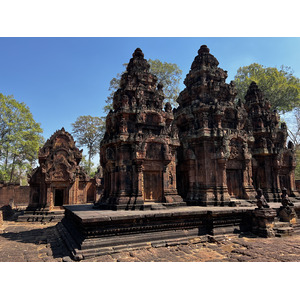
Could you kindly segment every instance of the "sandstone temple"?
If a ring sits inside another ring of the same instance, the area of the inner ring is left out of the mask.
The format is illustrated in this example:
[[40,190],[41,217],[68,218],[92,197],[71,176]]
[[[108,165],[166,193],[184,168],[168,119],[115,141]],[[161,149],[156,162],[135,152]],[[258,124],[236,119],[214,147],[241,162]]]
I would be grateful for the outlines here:
[[150,66],[144,58],[144,55],[140,49],[136,49],[127,67],[127,71],[122,75],[120,87],[116,92],[113,99],[113,111],[109,112],[106,121],[106,132],[101,144],[100,154],[104,180],[104,192],[101,203],[112,207],[127,208],[140,206],[148,202],[155,202],[178,203],[183,202],[182,197],[178,195],[176,180],[176,153],[180,144],[175,126],[173,113],[170,103],[163,104],[164,99],[163,86],[157,82],[157,77],[149,72]]
[[79,164],[82,158],[82,151],[77,148],[72,136],[63,129],[57,131],[50,137],[39,151],[38,157],[40,166],[33,170],[29,177],[30,190],[29,209],[41,208],[48,209],[59,208],[67,204],[81,204],[90,202],[90,198],[94,198],[94,189],[89,177]]
[[100,154],[104,180],[104,193],[98,205],[113,208],[137,208],[150,203],[162,203],[176,205],[224,206],[233,205],[237,199],[254,200],[257,189],[261,188],[268,201],[279,202],[281,190],[286,187],[290,196],[297,196],[294,177],[295,161],[294,147],[290,141],[286,148],[287,134],[286,123],[280,123],[278,112],[271,110],[270,102],[265,98],[254,81],[250,86],[245,99],[236,99],[237,93],[233,82],[226,84],[227,72],[218,67],[219,63],[204,44],[199,50],[184,81],[186,87],[180,94],[177,100],[179,106],[173,110],[169,102],[164,105],[163,85],[157,82],[157,77],[149,72],[149,66],[140,48],[136,49],[121,79],[120,87],[113,96],[113,107],[106,119],[106,132],[101,144]]
[[[294,170],[296,165],[294,145],[287,141],[287,125],[281,121],[277,112],[271,109],[270,103],[264,96],[255,82],[251,83],[244,99],[236,99],[237,92],[233,82],[226,83],[227,72],[220,68],[218,60],[211,54],[207,46],[203,45],[199,50],[184,81],[185,87],[177,99],[178,107],[173,109],[169,102],[165,102],[163,86],[150,71],[150,67],[141,49],[137,48],[134,52],[121,79],[119,88],[115,93],[113,99],[113,108],[106,117],[106,131],[100,146],[101,172],[92,180],[79,165],[83,153],[76,147],[73,137],[62,128],[54,133],[39,151],[39,166],[29,176],[29,188],[3,186],[0,191],[0,202],[28,204],[28,210],[43,209],[49,210],[58,209],[64,205],[94,203],[96,207],[110,209],[145,209],[155,204],[156,208],[187,205],[206,206],[236,206],[243,202],[253,206],[259,188],[268,202],[280,202],[282,190],[286,188],[289,197],[299,197],[295,184]],[[3,202],[3,197],[8,200]]]
[[300,196],[295,185],[294,171],[296,166],[294,145],[287,141],[287,128],[255,82],[251,83],[244,99],[238,99],[234,82],[226,83],[227,72],[220,68],[218,61],[204,44],[199,50],[184,81],[185,87],[177,99],[178,107],[174,109],[165,99],[162,85],[150,71],[150,67],[141,49],[136,49],[121,79],[119,88],[113,96],[113,108],[106,117],[106,131],[100,145],[100,159],[101,167],[95,178],[91,179],[79,164],[82,158],[82,150],[78,149],[72,136],[62,128],[54,133],[39,151],[39,165],[29,176],[29,187],[0,186],[0,204],[8,200],[7,206],[20,204],[20,198],[26,198],[29,205],[18,217],[18,221],[59,221],[56,228],[74,260],[135,249],[212,241],[243,233],[264,237],[283,236],[300,233]]

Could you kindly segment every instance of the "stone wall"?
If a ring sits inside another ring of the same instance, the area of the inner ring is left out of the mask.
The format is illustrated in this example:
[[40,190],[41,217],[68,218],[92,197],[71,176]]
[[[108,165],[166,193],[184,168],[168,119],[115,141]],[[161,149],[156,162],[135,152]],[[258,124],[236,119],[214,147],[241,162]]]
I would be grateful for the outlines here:
[[27,206],[29,203],[30,191],[30,187],[28,186],[12,185],[2,185],[4,186],[0,186],[0,208],[7,205],[11,205],[13,207],[11,208],[16,208],[20,206]]

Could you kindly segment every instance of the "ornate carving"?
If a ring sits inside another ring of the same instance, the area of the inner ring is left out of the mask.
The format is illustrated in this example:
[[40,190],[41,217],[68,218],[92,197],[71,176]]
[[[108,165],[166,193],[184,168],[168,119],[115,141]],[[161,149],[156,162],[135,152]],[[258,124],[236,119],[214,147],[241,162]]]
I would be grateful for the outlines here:
[[[102,202],[112,206],[133,205],[129,202],[138,199],[140,205],[149,197],[154,201],[164,201],[163,194],[167,197],[170,192],[179,199],[176,189],[176,169],[170,169],[174,183],[171,188],[163,193],[162,188],[169,179],[161,176],[164,169],[171,163],[175,163],[175,150],[179,145],[177,129],[172,123],[174,117],[170,103],[166,103],[163,110],[164,92],[163,94],[163,85],[157,83],[157,77],[149,72],[150,67],[141,50],[137,48],[131,58],[126,71],[122,76],[119,90],[117,90],[113,98],[113,104],[114,110],[106,117],[112,120],[119,120],[115,132],[112,126],[108,126],[100,147],[100,152],[107,155],[101,155],[101,162],[104,172],[104,190]],[[114,164],[115,173],[112,174],[111,168],[106,168],[110,164]],[[114,155],[111,149],[116,149]],[[108,125],[113,121],[107,120]],[[146,189],[153,189],[152,193]]]

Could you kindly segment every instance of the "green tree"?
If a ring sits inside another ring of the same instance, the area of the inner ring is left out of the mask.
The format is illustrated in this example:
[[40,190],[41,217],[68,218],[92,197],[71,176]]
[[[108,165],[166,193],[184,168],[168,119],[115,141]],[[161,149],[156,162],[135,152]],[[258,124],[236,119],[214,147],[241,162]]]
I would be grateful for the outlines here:
[[29,109],[23,102],[19,102],[12,97],[14,96],[5,96],[0,93],[0,175],[0,180],[7,182],[18,182],[34,165],[36,161],[39,148],[43,145],[44,140],[42,136],[42,130],[39,123],[35,122]]
[[96,172],[97,172],[97,168],[93,162],[91,160],[90,164],[86,157],[86,155],[83,155],[81,161],[80,160],[80,165],[84,170],[90,177],[94,177]]
[[234,80],[237,88],[238,93],[237,97],[242,100],[243,100],[246,93],[251,82],[255,81],[264,94],[264,95],[270,102],[273,109],[277,109],[280,113],[284,113],[293,110],[295,107],[300,106],[300,79],[294,76],[291,68],[282,65],[279,70],[274,67],[266,67],[256,63],[251,64],[251,65],[239,68]]
[[73,124],[72,122],[72,133],[76,139],[79,145],[83,147],[87,147],[88,153],[88,168],[87,166],[88,173],[91,173],[92,164],[91,160],[99,150],[101,140],[103,136],[105,125],[104,121],[99,117],[93,117],[89,115],[87,116],[79,116]]
[[[165,101],[169,101],[174,107],[177,107],[176,99],[178,98],[180,90],[179,85],[181,79],[182,71],[177,65],[173,63],[168,63],[166,62],[162,63],[159,59],[153,60],[149,59],[148,62],[150,65],[150,72],[158,77],[158,82],[162,83],[164,87]],[[125,71],[120,74],[119,72],[110,82],[109,89],[110,93],[106,100],[105,99],[106,104],[103,109],[106,114],[113,108],[112,105],[114,93],[116,92],[119,87],[120,81],[122,75]],[[124,68],[128,64],[123,64]]]
[[171,63],[163,62],[163,63],[159,60],[158,59],[154,60],[149,59],[148,62],[150,65],[150,72],[158,77],[158,82],[162,83],[164,87],[165,101],[172,103],[170,104],[176,107],[178,105],[176,101],[179,95],[180,90],[179,85],[181,79],[182,71],[175,63]]

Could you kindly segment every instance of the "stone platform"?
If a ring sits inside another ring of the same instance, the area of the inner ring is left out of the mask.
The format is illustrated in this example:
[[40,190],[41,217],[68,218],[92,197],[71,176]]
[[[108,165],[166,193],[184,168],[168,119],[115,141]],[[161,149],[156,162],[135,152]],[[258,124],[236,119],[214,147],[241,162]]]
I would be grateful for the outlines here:
[[[166,245],[174,245],[183,243],[194,238],[199,238],[206,242],[209,238],[217,239],[226,235],[234,235],[250,231],[252,214],[255,206],[243,207],[182,207],[166,208],[159,210],[154,209],[146,211],[123,211],[101,210],[93,209],[93,205],[69,205],[65,206],[65,218],[57,225],[61,236],[65,242],[75,260],[80,260],[95,256],[136,249]],[[280,203],[271,203],[272,208],[279,208]]]

